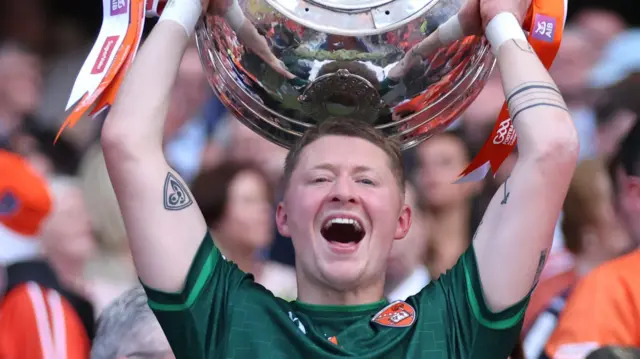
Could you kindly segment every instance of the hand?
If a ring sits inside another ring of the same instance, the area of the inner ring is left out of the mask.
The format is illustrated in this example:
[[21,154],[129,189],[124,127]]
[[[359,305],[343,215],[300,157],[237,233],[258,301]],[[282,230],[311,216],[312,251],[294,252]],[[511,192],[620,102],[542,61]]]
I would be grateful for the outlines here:
[[498,14],[504,12],[511,12],[518,20],[522,24],[531,5],[531,0],[467,0],[460,10],[458,14],[465,35],[482,35],[489,21],[493,19]]

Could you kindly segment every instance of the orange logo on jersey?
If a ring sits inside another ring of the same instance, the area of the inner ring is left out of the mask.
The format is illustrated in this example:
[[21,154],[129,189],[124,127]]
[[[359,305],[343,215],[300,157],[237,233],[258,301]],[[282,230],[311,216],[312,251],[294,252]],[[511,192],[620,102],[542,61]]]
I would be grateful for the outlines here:
[[335,345],[338,345],[338,342],[336,337],[334,336],[330,337],[329,336],[328,340]]
[[416,315],[415,309],[410,305],[403,301],[395,301],[384,308],[373,317],[372,322],[385,326],[392,327],[409,327],[414,323]]

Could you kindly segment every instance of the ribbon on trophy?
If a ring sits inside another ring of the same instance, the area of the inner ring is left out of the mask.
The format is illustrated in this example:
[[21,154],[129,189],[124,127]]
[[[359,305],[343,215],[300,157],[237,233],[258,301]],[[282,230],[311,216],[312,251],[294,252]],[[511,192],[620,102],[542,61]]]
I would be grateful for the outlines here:
[[[528,41],[547,70],[550,68],[558,52],[562,38],[566,18],[567,0],[533,0],[530,9],[522,27],[528,32]],[[457,183],[482,180],[490,169],[494,175],[501,165],[512,152],[516,145],[517,137],[511,120],[506,102],[502,106],[497,120],[489,137],[468,167],[461,173]]]
[[146,17],[158,17],[167,1],[155,0],[102,0],[103,8],[103,20],[99,34],[95,43],[80,71],[73,86],[67,105],[66,110],[74,107],[60,128],[56,141],[64,129],[73,127],[91,107],[90,115],[94,117],[112,105],[126,72],[132,63],[139,47]]

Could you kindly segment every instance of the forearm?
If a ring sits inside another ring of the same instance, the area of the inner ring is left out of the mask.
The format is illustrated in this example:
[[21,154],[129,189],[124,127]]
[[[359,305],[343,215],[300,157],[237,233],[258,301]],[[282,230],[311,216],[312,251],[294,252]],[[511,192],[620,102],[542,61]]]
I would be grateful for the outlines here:
[[565,153],[572,158],[578,147],[576,132],[562,96],[553,80],[527,41],[519,40],[507,40],[499,49],[497,56],[497,60],[510,113],[518,138],[518,146],[520,158],[537,157],[551,155],[560,161]]
[[110,144],[141,154],[147,151],[162,151],[162,135],[171,92],[182,58],[189,40],[184,30],[179,24],[169,21],[158,23],[145,42],[141,47],[119,91],[117,98],[110,111],[102,131],[103,143],[108,144],[104,151],[109,151]]
[[[195,26],[195,22],[200,14],[199,0],[190,2],[174,2],[173,13],[168,13],[166,20],[178,18],[177,22],[160,20],[141,49],[121,88],[116,101],[104,125],[101,138],[106,165],[126,228],[128,240],[139,277],[145,284],[163,291],[176,292],[181,290],[194,256],[207,230],[207,225],[186,184],[165,160],[162,145],[162,136],[166,113],[175,78],[188,42],[187,32]],[[181,16],[186,19],[185,24],[179,21]]]
[[[516,303],[528,294],[536,283],[545,264],[552,243],[554,229],[577,161],[578,143],[576,132],[561,95],[547,71],[526,41],[511,39],[501,42],[505,33],[490,36],[491,21],[487,27],[487,37],[497,52],[497,58],[510,114],[518,139],[519,152],[518,159],[509,179],[503,183],[489,205],[473,242],[485,299],[492,310],[501,311]],[[520,29],[515,18],[506,34],[511,35]],[[524,37],[522,33],[515,33],[520,38]]]

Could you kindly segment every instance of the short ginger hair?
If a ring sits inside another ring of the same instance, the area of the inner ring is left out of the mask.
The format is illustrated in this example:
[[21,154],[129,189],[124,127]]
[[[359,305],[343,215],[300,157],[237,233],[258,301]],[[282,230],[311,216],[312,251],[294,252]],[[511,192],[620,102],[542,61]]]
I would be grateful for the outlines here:
[[385,137],[381,132],[368,123],[349,118],[334,118],[323,121],[318,125],[310,128],[304,134],[289,151],[286,157],[283,180],[285,188],[287,188],[293,172],[298,162],[299,158],[305,147],[319,139],[326,136],[343,136],[363,139],[373,144],[384,151],[388,157],[390,167],[395,177],[401,192],[404,193],[405,185],[405,173],[400,144],[394,139]]

